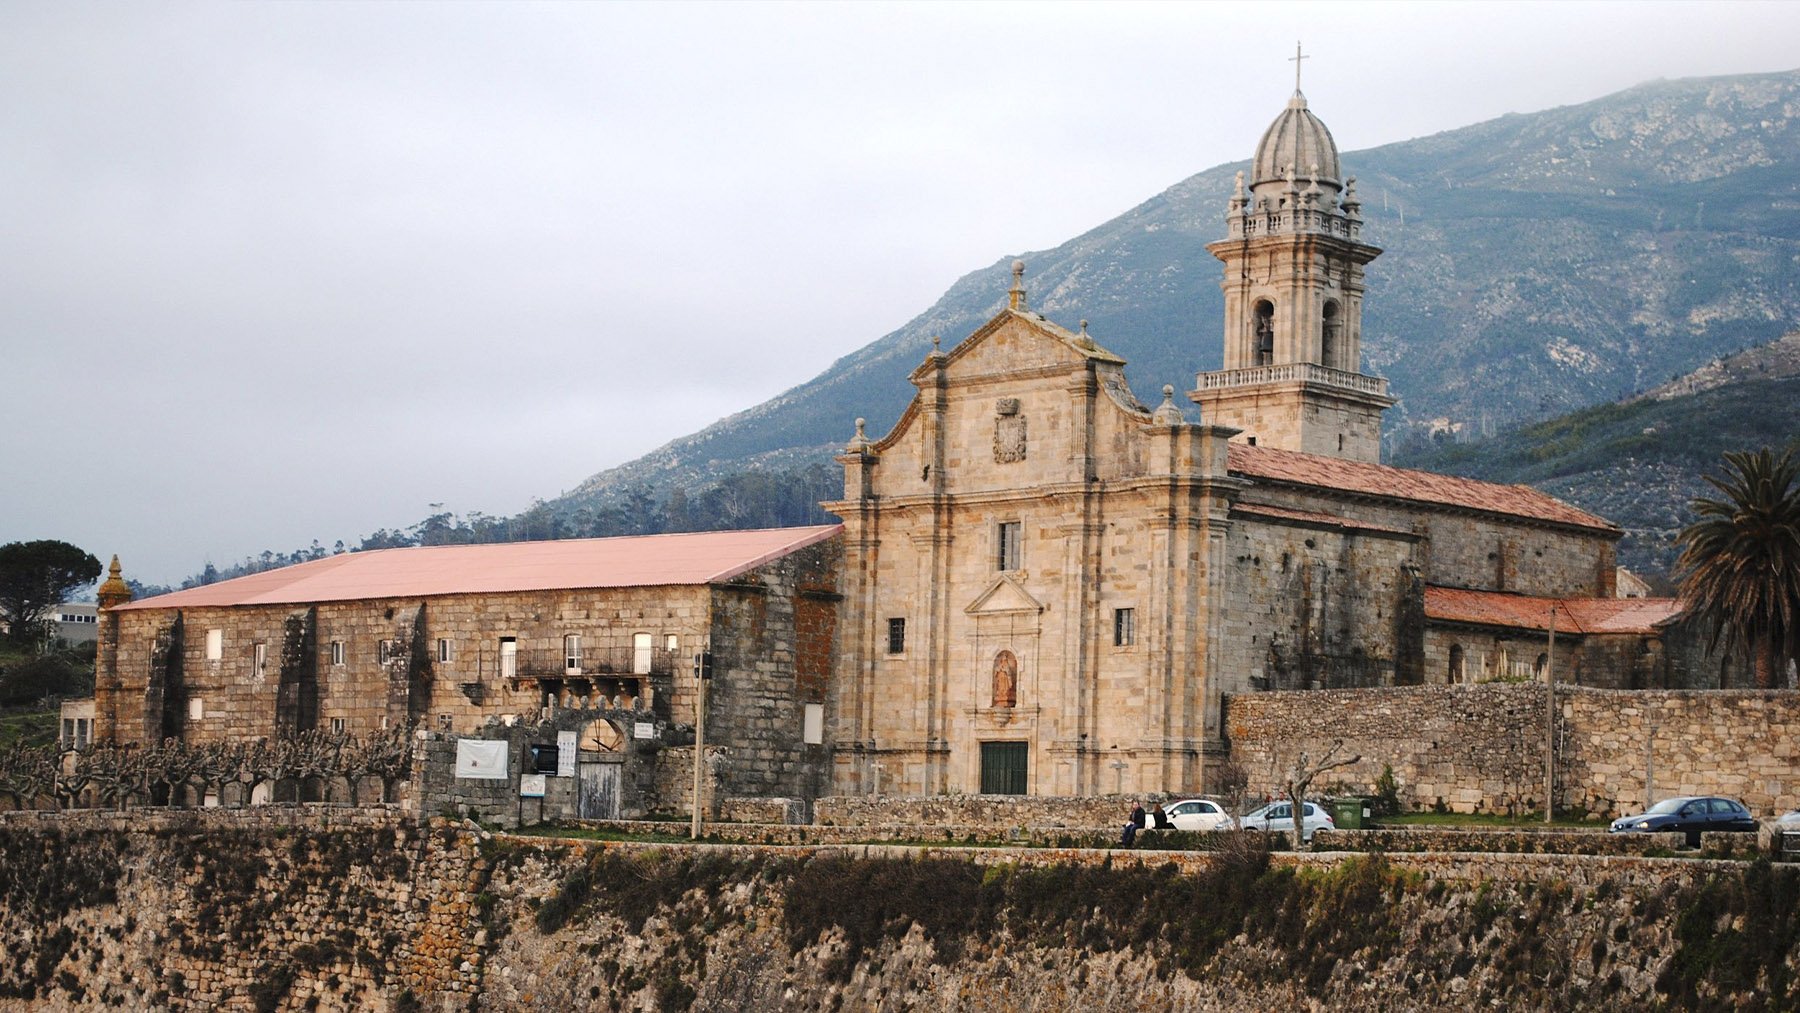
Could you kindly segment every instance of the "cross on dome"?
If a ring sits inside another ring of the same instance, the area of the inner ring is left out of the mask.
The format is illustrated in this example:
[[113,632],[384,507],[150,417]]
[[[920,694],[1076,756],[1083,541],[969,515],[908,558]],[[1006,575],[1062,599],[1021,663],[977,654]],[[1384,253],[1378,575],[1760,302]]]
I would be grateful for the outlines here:
[[1296,57],[1288,58],[1289,62],[1295,62],[1296,66],[1295,70],[1296,78],[1295,91],[1297,95],[1301,90],[1301,61],[1310,57],[1303,55],[1300,41],[1296,41]]

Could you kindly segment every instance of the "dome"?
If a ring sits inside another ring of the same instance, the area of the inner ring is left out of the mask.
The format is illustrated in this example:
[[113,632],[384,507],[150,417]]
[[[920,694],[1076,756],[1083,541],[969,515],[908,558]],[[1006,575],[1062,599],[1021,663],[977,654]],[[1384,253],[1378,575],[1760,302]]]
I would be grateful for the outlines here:
[[1337,187],[1342,179],[1337,146],[1325,124],[1309,110],[1303,95],[1296,91],[1285,109],[1265,132],[1257,147],[1253,162],[1250,185],[1254,188],[1262,183],[1286,179],[1288,168],[1292,166],[1297,178],[1305,186],[1316,164],[1320,184]]

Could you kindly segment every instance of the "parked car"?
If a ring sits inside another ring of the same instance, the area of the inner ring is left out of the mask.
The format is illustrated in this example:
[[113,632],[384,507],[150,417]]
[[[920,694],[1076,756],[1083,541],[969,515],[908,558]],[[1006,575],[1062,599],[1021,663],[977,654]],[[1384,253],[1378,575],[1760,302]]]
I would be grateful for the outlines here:
[[1232,828],[1232,817],[1218,802],[1208,799],[1194,798],[1178,801],[1165,805],[1164,810],[1176,830],[1205,831]]
[[1783,814],[1775,820],[1779,829],[1785,831],[1800,831],[1800,808]]
[[[1293,828],[1292,805],[1286,801],[1278,801],[1263,806],[1242,817],[1241,825],[1244,830],[1258,830],[1268,832],[1291,833]],[[1324,808],[1311,802],[1305,802],[1302,824],[1302,840],[1309,842],[1319,829],[1335,829],[1335,820]]]
[[1658,802],[1643,813],[1621,817],[1610,825],[1609,832],[1685,832],[1689,846],[1699,846],[1701,833],[1707,831],[1727,831],[1754,832],[1759,828],[1758,822],[1742,803],[1724,797],[1676,796]]

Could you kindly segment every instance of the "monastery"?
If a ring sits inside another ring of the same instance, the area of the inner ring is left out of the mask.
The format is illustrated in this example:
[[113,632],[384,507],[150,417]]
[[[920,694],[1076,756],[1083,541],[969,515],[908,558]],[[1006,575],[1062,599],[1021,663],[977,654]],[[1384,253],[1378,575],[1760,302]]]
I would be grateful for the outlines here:
[[721,749],[717,790],[733,795],[997,793],[1071,796],[1204,790],[1230,745],[1223,698],[1254,691],[1541,679],[1623,688],[1720,685],[1727,675],[1683,637],[1675,600],[1616,597],[1615,525],[1535,490],[1388,467],[1379,463],[1381,413],[1395,403],[1384,379],[1361,372],[1365,268],[1382,252],[1363,240],[1359,200],[1330,133],[1296,87],[1224,207],[1224,237],[1207,247],[1224,269],[1223,369],[1199,373],[1180,404],[1171,385],[1151,407],[1127,388],[1122,362],[1081,324],[1073,331],[1032,311],[1020,263],[1004,309],[950,350],[936,346],[910,377],[918,393],[890,432],[871,439],[861,421],[843,454],[844,496],[826,505],[842,527],[359,552],[124,605],[115,599],[103,612],[93,734],[123,741],[263,737],[315,729],[367,734],[397,722],[454,738],[546,722],[538,737],[576,736],[582,778],[613,786],[592,816],[672,806],[670,758],[693,740],[702,654],[713,664],[705,742]]

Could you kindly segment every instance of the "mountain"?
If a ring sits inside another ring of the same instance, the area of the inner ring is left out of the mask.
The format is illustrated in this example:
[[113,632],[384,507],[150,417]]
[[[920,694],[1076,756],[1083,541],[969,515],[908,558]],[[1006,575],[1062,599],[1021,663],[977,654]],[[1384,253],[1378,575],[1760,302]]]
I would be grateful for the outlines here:
[[1676,557],[1675,535],[1694,518],[1689,506],[1694,497],[1717,495],[1702,476],[1721,473],[1725,451],[1800,446],[1800,331],[1770,343],[1711,362],[1650,392],[1469,443],[1450,443],[1401,452],[1393,464],[1502,482],[1526,483],[1612,520],[1626,531],[1619,548],[1619,563],[1650,577],[1667,576]]
[[[1389,448],[1426,443],[1430,432],[1484,433],[1618,398],[1789,330],[1800,313],[1800,72],[1653,82],[1588,103],[1501,119],[1342,156],[1364,199],[1365,239],[1387,249],[1368,269],[1364,370],[1385,375],[1402,402],[1387,414]],[[1223,235],[1223,212],[1239,162],[1208,169],[1052,250],[1024,253],[1032,308],[1071,328],[1084,318],[1097,341],[1129,359],[1128,378],[1141,397],[1169,382],[1186,391],[1195,372],[1221,366],[1220,266],[1203,247]],[[866,415],[872,437],[886,432],[914,392],[906,377],[938,336],[953,345],[1002,307],[1010,255],[964,276],[916,319],[837,361],[813,380],[587,481],[547,506],[560,513],[610,506],[628,493],[703,489],[727,475],[825,462],[850,436],[854,418]],[[1329,102],[1314,109],[1330,123]]]

